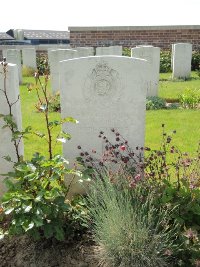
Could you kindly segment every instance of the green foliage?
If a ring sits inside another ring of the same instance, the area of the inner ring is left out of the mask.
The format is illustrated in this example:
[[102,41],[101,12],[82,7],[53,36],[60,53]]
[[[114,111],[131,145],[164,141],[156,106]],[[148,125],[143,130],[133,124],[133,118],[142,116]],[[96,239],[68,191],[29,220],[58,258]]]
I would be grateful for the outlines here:
[[192,54],[192,61],[191,65],[192,63],[192,68],[191,68],[194,72],[195,70],[199,71],[200,69],[200,51],[193,51]]
[[27,77],[34,76],[35,70],[35,69],[30,67],[24,66],[22,68],[22,73],[23,77]]
[[127,56],[130,57],[131,55],[131,49],[126,47],[124,47],[122,53],[123,56]]
[[168,51],[161,51],[160,56],[160,73],[166,73],[171,71],[171,53]]
[[[124,177],[118,177],[118,183],[111,183],[108,178],[101,180],[97,180],[90,192],[88,197],[90,214],[92,223],[91,226],[94,232],[95,239],[100,248],[99,248],[97,256],[105,266],[143,266],[147,267],[162,266],[168,266],[167,263],[174,249],[173,245],[175,236],[174,234],[176,227],[174,224],[170,231],[170,212],[167,208],[166,211],[162,210],[156,209],[153,203],[153,195],[149,194],[144,198],[144,192],[143,188],[138,186],[134,191],[127,187],[125,182],[126,178]],[[124,187],[120,188],[122,184]]]
[[[186,153],[182,153],[176,146],[172,144],[172,134],[169,135],[165,132],[163,124],[163,142],[160,150],[151,150],[145,160],[144,164],[145,166],[144,176],[147,183],[147,187],[153,192],[155,197],[154,202],[157,208],[171,207],[172,208],[177,207],[171,215],[171,219],[177,221],[179,225],[178,238],[176,242],[180,249],[174,254],[175,256],[177,266],[195,266],[192,262],[199,260],[200,250],[200,244],[199,240],[200,236],[200,148],[199,146],[196,153],[193,157]],[[185,234],[190,231],[192,235]]]
[[[98,159],[87,152],[87,154],[83,151],[80,153],[81,157],[81,161],[88,172],[86,174],[97,179],[103,179],[106,174],[109,176],[110,182],[123,192],[124,188],[123,184],[130,190],[134,191],[137,186],[142,186],[143,189],[142,198],[150,191],[153,195],[153,202],[157,210],[166,210],[169,206],[172,211],[170,214],[170,223],[177,222],[179,226],[176,231],[177,235],[176,244],[179,249],[173,251],[175,266],[194,266],[193,262],[198,261],[200,253],[200,160],[200,145],[195,153],[192,157],[187,153],[183,153],[174,145],[172,141],[176,131],[169,133],[165,132],[164,124],[162,124],[162,141],[159,149],[152,149],[147,147],[143,148],[136,147],[136,149],[130,148],[128,140],[126,140],[118,132],[113,129],[112,130],[116,137],[116,143],[112,143],[102,131],[99,136],[104,141],[105,151]],[[107,163],[116,164],[114,170],[108,169]],[[123,183],[116,178],[123,173]],[[104,207],[103,200],[105,196],[98,202]],[[192,236],[186,235],[187,232],[195,233]],[[123,216],[119,214],[115,217],[121,218]],[[105,236],[101,238],[105,241]],[[108,214],[112,214],[110,210]],[[81,149],[80,145],[78,148]]]
[[200,104],[200,89],[196,90],[186,89],[183,94],[180,94],[179,97],[179,101],[181,104],[183,108],[187,108],[192,109],[198,108]]
[[[49,238],[54,237],[59,240],[63,240],[66,234],[69,236],[74,234],[75,229],[72,227],[68,227],[73,225],[74,208],[69,201],[66,201],[66,197],[69,189],[64,182],[64,175],[69,174],[77,175],[76,172],[66,167],[67,161],[59,155],[54,156],[51,160],[45,158],[38,153],[36,153],[30,161],[24,161],[14,165],[14,172],[10,172],[5,180],[8,190],[4,195],[2,199],[2,207],[5,214],[11,216],[8,234],[13,235],[27,233],[37,239],[42,237]],[[79,219],[78,223],[83,223],[83,216],[80,216],[80,210],[79,215]]]
[[45,54],[39,54],[36,58],[36,62],[39,75],[43,75],[50,72],[50,69],[48,63],[48,56]]
[[150,96],[152,97],[147,97],[146,104],[146,110],[152,110],[165,109],[166,107],[166,101],[162,98],[155,96]]
[[[64,123],[78,123],[75,119],[71,117],[64,118],[59,120],[51,120],[49,116],[50,102],[48,95],[47,85],[48,81],[48,67],[45,63],[45,70],[44,85],[41,81],[39,76],[35,86],[29,84],[28,88],[29,92],[35,90],[39,101],[46,128],[46,132],[36,132],[29,126],[23,132],[18,131],[17,126],[13,119],[12,107],[18,100],[14,103],[10,103],[7,94],[6,85],[3,91],[6,97],[8,107],[10,114],[1,114],[0,118],[3,119],[5,124],[3,128],[8,127],[11,132],[18,160],[13,166],[13,171],[3,175],[6,177],[5,181],[8,191],[3,195],[2,202],[2,207],[4,215],[9,223],[5,224],[4,234],[15,235],[27,233],[36,239],[45,238],[55,238],[62,241],[65,237],[74,237],[77,233],[79,234],[85,229],[86,211],[83,201],[80,199],[67,200],[68,192],[75,176],[80,175],[80,172],[67,168],[68,163],[64,158],[59,155],[55,155],[53,148],[58,142],[64,142],[72,137],[67,133],[60,130],[54,142],[52,133],[55,129]],[[48,144],[48,158],[37,152],[33,156],[30,160],[23,160],[19,155],[19,150],[18,146],[20,141],[25,135],[26,134],[32,132]],[[67,174],[70,180],[68,186],[64,182],[64,178]],[[4,62],[4,80],[6,77],[7,68],[7,63]],[[9,155],[4,157],[8,162],[12,161]]]
[[[171,52],[169,51],[161,51],[160,56],[160,73],[166,73],[171,71]],[[192,71],[199,70],[200,68],[200,52],[198,51],[193,51],[192,54],[191,69]]]
[[[60,98],[60,93],[58,92],[54,95],[49,94],[48,96],[49,112],[59,112],[61,111]],[[45,104],[45,99],[40,99],[42,100],[42,104],[41,106],[41,101],[38,101],[35,106],[36,106],[37,110],[39,111],[43,111],[43,108]]]

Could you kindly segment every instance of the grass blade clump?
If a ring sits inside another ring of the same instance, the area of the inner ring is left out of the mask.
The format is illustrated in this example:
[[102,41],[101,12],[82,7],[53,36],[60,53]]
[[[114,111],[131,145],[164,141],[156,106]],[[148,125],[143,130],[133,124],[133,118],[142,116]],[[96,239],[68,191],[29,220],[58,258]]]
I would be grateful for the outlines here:
[[169,228],[169,217],[170,210],[160,211],[155,208],[153,204],[153,195],[149,192],[145,198],[142,194],[144,190],[138,186],[134,190],[126,189],[119,190],[118,186],[109,182],[109,179],[105,179],[96,181],[89,194],[88,198],[91,220],[92,224],[91,225],[94,235],[95,240],[99,248],[97,252],[100,262],[104,266],[115,266],[126,267],[139,266],[143,267],[168,266],[173,248],[173,242],[175,238],[175,226]]

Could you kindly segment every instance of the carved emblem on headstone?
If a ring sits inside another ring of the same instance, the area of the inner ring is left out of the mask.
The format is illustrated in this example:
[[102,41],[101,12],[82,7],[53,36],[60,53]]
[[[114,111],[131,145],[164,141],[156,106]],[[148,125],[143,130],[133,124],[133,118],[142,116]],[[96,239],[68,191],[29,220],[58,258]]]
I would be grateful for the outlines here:
[[104,61],[103,61],[99,63],[98,63],[95,68],[93,68],[86,78],[83,90],[84,96],[84,97],[88,102],[92,101],[96,102],[97,101],[103,104],[112,103],[110,102],[117,101],[120,97],[120,92],[122,88],[121,81],[120,77],[118,72],[107,65],[109,64]]

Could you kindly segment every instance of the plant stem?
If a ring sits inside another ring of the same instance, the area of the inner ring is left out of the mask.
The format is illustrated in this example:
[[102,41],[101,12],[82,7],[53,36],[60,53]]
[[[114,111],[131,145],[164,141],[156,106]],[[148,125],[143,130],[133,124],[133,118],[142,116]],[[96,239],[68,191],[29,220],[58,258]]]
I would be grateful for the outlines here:
[[[42,91],[43,94],[45,99],[45,110],[44,112],[46,125],[48,137],[48,145],[49,159],[51,159],[53,158],[52,145],[52,139],[51,130],[49,124],[49,103],[47,95],[47,86],[48,78],[48,74],[44,74],[46,75],[45,78],[45,86],[43,86],[40,80],[40,78],[38,78]],[[42,100],[41,100],[38,92],[37,90],[38,98],[39,100],[42,105]]]

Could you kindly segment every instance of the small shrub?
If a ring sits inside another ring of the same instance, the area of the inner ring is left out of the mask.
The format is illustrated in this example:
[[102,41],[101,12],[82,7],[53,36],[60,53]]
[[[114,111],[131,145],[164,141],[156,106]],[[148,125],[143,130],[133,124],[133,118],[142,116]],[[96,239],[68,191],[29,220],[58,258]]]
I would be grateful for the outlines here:
[[35,72],[35,69],[30,67],[24,66],[22,68],[22,75],[25,77],[33,77]]
[[41,54],[37,56],[36,59],[37,68],[39,75],[43,75],[50,72],[49,64],[48,63],[48,56],[45,54]]
[[[49,112],[59,112],[61,111],[60,98],[60,93],[58,92],[54,95],[49,94],[48,97],[48,106]],[[38,111],[43,112],[44,107],[45,103],[45,99],[39,99],[41,100],[37,102],[35,106]]]
[[[173,242],[175,237],[174,233],[176,228],[174,224],[170,231],[169,210],[163,211],[156,209],[153,203],[153,196],[150,194],[143,198],[143,189],[140,187],[135,188],[130,195],[129,190],[125,190],[118,188],[118,184],[113,183],[107,178],[96,181],[88,196],[90,214],[92,223],[91,226],[93,230],[95,240],[99,246],[98,257],[103,265],[104,266],[127,266],[131,267],[138,266],[145,267],[164,266],[168,266],[168,261],[173,252]],[[122,177],[117,179],[123,184],[126,178]]]
[[182,107],[184,108],[195,109],[199,107],[200,101],[200,89],[196,90],[198,89],[194,90],[190,89],[186,89],[183,94],[181,94],[177,97],[179,97],[179,101]]
[[[137,147],[133,149],[128,146],[128,141],[123,138],[120,133],[113,129],[111,130],[116,138],[116,143],[111,143],[103,132],[100,132],[99,136],[104,142],[104,150],[102,155],[98,155],[94,149],[92,153],[83,151],[79,145],[80,153],[80,162],[86,169],[82,171],[86,176],[95,179],[95,181],[99,179],[103,180],[106,175],[109,177],[111,183],[117,186],[120,191],[127,190],[134,193],[134,189],[141,185],[143,189],[142,198],[150,191],[153,195],[153,202],[157,210],[161,210],[169,208],[173,211],[170,214],[170,222],[176,221],[179,225],[177,232],[177,238],[175,242],[179,249],[173,251],[174,259],[174,266],[196,266],[195,263],[199,261],[200,249],[200,161],[200,144],[194,156],[190,156],[188,153],[182,152],[173,144],[173,135],[177,133],[175,130],[168,134],[165,131],[165,125],[161,124],[163,129],[161,147],[157,151],[146,147],[142,148]],[[123,174],[123,183],[116,178]],[[108,168],[109,164],[114,164],[112,169]],[[100,197],[100,203],[105,203],[103,202]],[[119,213],[117,216],[122,217]],[[116,169],[116,165],[120,167]]]
[[[76,229],[73,229],[73,215],[75,208],[71,204],[71,202],[66,200],[68,189],[64,182],[64,174],[71,173],[73,172],[65,166],[67,161],[57,155],[50,160],[45,158],[38,153],[36,153],[30,161],[25,161],[15,164],[14,169],[14,173],[9,173],[10,178],[6,178],[5,182],[7,186],[8,190],[4,195],[2,199],[2,205],[5,215],[11,216],[10,223],[7,230],[10,235],[17,235],[26,233],[37,239],[39,239],[43,237],[48,238],[54,237],[59,240],[63,240],[66,236],[66,235],[71,236]],[[79,224],[83,218],[79,213]],[[83,209],[79,209],[81,213]]]
[[155,96],[151,96],[153,97],[147,97],[146,104],[146,109],[148,110],[152,110],[165,109],[166,107],[166,101],[162,98]]
[[81,171],[86,178],[94,178],[97,176],[102,178],[109,173],[111,174],[113,169],[116,170],[113,172],[118,174],[122,172],[127,174],[127,176],[135,176],[136,172],[142,171],[140,167],[140,163],[142,163],[142,159],[144,150],[149,148],[137,147],[134,149],[131,148],[128,143],[119,132],[112,128],[111,130],[115,137],[115,143],[112,143],[102,131],[99,134],[99,138],[101,138],[103,142],[104,146],[102,155],[98,154],[94,148],[92,151],[84,151],[81,146],[77,146],[80,152],[77,161],[85,168]]
[[196,71],[200,70],[200,51],[193,51],[192,54],[192,60],[191,64],[192,66],[191,70],[193,71],[198,70]]
[[126,56],[131,57],[131,49],[126,47],[124,47],[122,53],[123,56]]
[[160,73],[166,73],[171,71],[171,52],[167,51],[163,51],[163,53],[161,50],[160,57]]
[[[67,200],[69,189],[75,177],[81,173],[73,169],[67,168],[68,163],[63,157],[54,154],[54,148],[58,141],[63,142],[71,138],[70,134],[56,129],[58,125],[69,122],[72,123],[77,123],[77,121],[71,117],[63,118],[59,120],[51,121],[49,116],[50,100],[47,93],[48,92],[47,85],[49,78],[48,66],[45,64],[46,69],[44,69],[45,76],[43,85],[38,75],[36,82],[36,86],[29,85],[27,90],[36,90],[37,97],[39,102],[42,107],[42,113],[46,129],[45,133],[33,131],[31,126],[27,127],[23,132],[18,129],[12,113],[12,107],[19,101],[19,96],[13,104],[9,100],[6,85],[7,62],[2,61],[4,80],[4,85],[2,90],[9,112],[8,114],[1,114],[0,117],[3,121],[3,128],[7,127],[10,131],[12,137],[11,141],[14,146],[17,160],[15,163],[9,155],[3,158],[13,164],[13,170],[5,175],[5,181],[8,191],[2,196],[1,212],[3,212],[3,221],[7,219],[7,224],[3,222],[3,234],[0,230],[1,238],[4,234],[17,235],[27,233],[36,239],[45,238],[54,238],[61,240],[67,237],[73,238],[76,234],[80,234],[86,227],[85,221],[86,215],[84,204],[80,199]],[[35,134],[44,140],[48,145],[48,158],[46,158],[38,152],[35,153],[31,160],[26,160],[20,155],[19,146],[21,140],[29,133]],[[71,176],[71,181],[68,186],[64,182],[65,175]],[[56,141],[52,138],[56,135]]]

